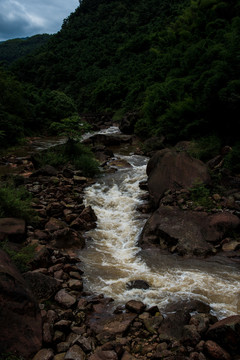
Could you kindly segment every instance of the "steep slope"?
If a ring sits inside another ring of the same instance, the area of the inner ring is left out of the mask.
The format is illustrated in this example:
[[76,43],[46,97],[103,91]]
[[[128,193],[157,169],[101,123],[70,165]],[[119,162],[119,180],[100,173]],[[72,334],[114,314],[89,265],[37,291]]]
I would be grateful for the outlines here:
[[4,62],[7,64],[11,63],[24,56],[32,52],[36,49],[40,47],[48,41],[51,37],[52,36],[47,34],[43,34],[41,35],[37,35],[27,38],[20,38],[9,40],[2,42],[0,42],[0,62]]
[[152,0],[147,1],[143,0],[82,0],[78,9],[65,20],[61,31],[53,37],[51,41],[36,54],[21,61],[15,69],[22,80],[32,82],[39,87],[59,90],[64,92],[75,100],[79,112],[98,112],[110,110],[118,114],[131,110],[138,110],[140,118],[135,127],[135,131],[144,138],[154,134],[164,134],[167,140],[173,142],[177,140],[216,134],[225,142],[231,143],[236,140],[240,106],[240,68],[239,64],[240,54],[239,42],[240,38],[240,0],[185,0],[180,1]]

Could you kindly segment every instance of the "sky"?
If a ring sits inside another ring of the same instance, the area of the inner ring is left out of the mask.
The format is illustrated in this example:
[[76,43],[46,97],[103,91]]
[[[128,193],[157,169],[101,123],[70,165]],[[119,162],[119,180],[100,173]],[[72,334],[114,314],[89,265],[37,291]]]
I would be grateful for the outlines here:
[[64,19],[68,17],[79,5],[79,0],[0,0],[0,41],[16,38],[20,38],[45,33],[52,34],[58,32],[61,28]]

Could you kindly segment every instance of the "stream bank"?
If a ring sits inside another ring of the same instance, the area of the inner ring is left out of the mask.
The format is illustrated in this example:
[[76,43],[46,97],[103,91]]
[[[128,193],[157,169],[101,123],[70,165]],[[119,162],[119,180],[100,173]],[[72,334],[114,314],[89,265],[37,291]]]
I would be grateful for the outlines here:
[[[238,341],[239,336],[235,330],[240,322],[239,315],[220,322],[210,313],[210,307],[198,300],[177,302],[167,309],[168,316],[161,314],[162,309],[156,306],[145,306],[144,301],[132,300],[120,305],[115,303],[112,298],[101,295],[95,295],[86,290],[82,270],[83,266],[73,247],[79,248],[85,239],[85,232],[96,226],[96,217],[90,206],[83,201],[83,192],[92,183],[91,179],[84,178],[71,171],[65,172],[53,172],[48,167],[42,175],[38,174],[37,178],[31,177],[26,180],[26,186],[34,194],[35,200],[34,206],[43,219],[39,230],[28,226],[27,233],[28,242],[37,244],[37,254],[32,264],[32,270],[24,276],[39,302],[40,313],[43,324],[43,348],[35,355],[34,360],[43,359],[68,359],[72,360],[83,359],[159,359],[164,358],[169,360],[178,359],[198,359],[202,360],[210,358],[229,359],[237,359],[239,354]],[[68,238],[70,250],[62,250],[62,245]],[[35,314],[30,321],[34,331]],[[230,334],[232,339],[226,344],[222,338],[229,338]],[[25,282],[15,276],[15,281]],[[15,333],[15,339],[19,337]],[[37,314],[39,320],[39,310]],[[22,355],[24,350],[22,346]]]

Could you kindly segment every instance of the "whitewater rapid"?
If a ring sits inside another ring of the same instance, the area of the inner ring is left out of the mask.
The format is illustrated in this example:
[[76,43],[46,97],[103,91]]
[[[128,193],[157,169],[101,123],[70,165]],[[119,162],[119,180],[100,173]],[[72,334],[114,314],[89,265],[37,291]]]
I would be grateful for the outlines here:
[[[102,176],[96,183],[85,190],[85,203],[92,206],[97,216],[97,228],[88,232],[87,248],[79,253],[83,266],[86,288],[90,291],[114,298],[117,304],[124,304],[131,299],[140,300],[149,305],[158,305],[160,309],[165,309],[166,305],[173,301],[192,299],[202,300],[212,306],[213,311],[219,318],[240,313],[240,273],[236,266],[225,264],[220,261],[209,261],[184,259],[176,255],[163,255],[157,251],[153,252],[143,251],[137,245],[139,236],[146,220],[142,214],[137,211],[137,206],[143,203],[142,198],[145,192],[139,188],[139,182],[146,179],[146,166],[148,158],[131,154],[129,156],[123,155],[115,155],[117,159],[121,159],[130,164],[130,167],[119,167],[116,172]],[[150,286],[149,290],[135,289],[128,290],[126,286],[128,282],[137,279],[145,280]]]

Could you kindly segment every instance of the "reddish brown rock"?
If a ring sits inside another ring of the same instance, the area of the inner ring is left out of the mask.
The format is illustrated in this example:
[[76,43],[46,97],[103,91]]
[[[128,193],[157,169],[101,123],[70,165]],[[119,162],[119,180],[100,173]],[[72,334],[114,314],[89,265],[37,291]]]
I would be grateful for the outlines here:
[[87,222],[96,222],[97,220],[97,216],[96,216],[94,211],[91,206],[88,206],[81,212],[80,217],[80,218],[85,220]]
[[205,344],[205,350],[208,356],[209,355],[212,359],[221,360],[231,360],[231,356],[221,347],[216,343],[214,341],[208,340]]
[[4,240],[7,236],[10,241],[18,242],[21,242],[26,234],[26,225],[25,220],[21,219],[13,218],[1,218],[0,221],[0,241]]
[[53,350],[51,349],[42,349],[34,356],[33,360],[52,360],[54,356]]
[[143,248],[155,246],[177,252],[181,255],[194,255],[205,256],[215,252],[211,243],[217,243],[221,241],[229,230],[234,230],[239,226],[240,222],[239,218],[231,213],[225,212],[210,215],[204,212],[187,211],[183,211],[177,207],[161,206],[153,214],[148,220],[145,225],[140,238],[139,243]]
[[66,227],[66,224],[62,221],[58,219],[52,217],[51,219],[50,217],[50,219],[45,226],[45,230],[48,230],[46,231],[52,232],[62,229]]
[[208,242],[216,242],[222,239],[226,232],[230,230],[235,230],[240,224],[240,220],[237,216],[230,213],[226,211],[219,213],[208,216],[208,227],[204,229],[205,233],[206,234],[204,234]]
[[57,291],[59,289],[60,285],[59,281],[49,276],[47,276],[41,273],[28,271],[30,272],[25,273],[23,276],[29,287],[38,301],[45,301],[52,297]]
[[75,231],[67,227],[66,228],[60,229],[52,233],[52,238],[51,243],[54,247],[63,249],[72,248],[76,248],[80,249],[84,248],[85,244],[85,242],[84,238],[81,234],[81,233]]
[[234,315],[236,316],[231,316],[221,320],[210,326],[210,327],[206,335],[207,335],[208,339],[210,339],[216,342],[220,345],[227,349],[230,353],[236,354],[240,352],[240,315]]
[[89,357],[89,360],[118,360],[118,357],[115,351],[112,350],[104,351],[100,349],[101,350],[98,350],[93,354]]
[[126,350],[123,355],[121,360],[136,360],[136,358],[128,352]]
[[94,317],[90,319],[90,329],[96,333],[96,334],[100,334],[107,337],[110,336],[114,337],[117,335],[125,335],[131,324],[133,322],[137,315],[136,314],[128,313],[122,313],[124,314],[119,314],[108,316],[106,319],[106,316],[101,319],[100,317],[97,322]]
[[55,299],[57,302],[66,308],[70,308],[71,306],[75,304],[76,300],[76,298],[69,294],[68,294],[66,290],[62,289],[56,294]]
[[135,313],[140,314],[145,310],[146,306],[146,305],[141,302],[142,301],[131,300],[129,301],[125,304],[126,309],[128,309],[130,311]]
[[67,360],[85,360],[86,357],[85,354],[81,348],[77,345],[73,345],[67,352],[64,359]]
[[210,180],[210,177],[208,173],[207,166],[199,160],[191,158],[186,152],[178,152],[168,149],[164,149],[157,152],[150,160],[147,165],[148,185],[150,196],[157,207],[160,200],[166,190],[170,189],[174,189],[176,190],[184,188],[185,189],[191,187],[197,180],[207,184]]
[[34,355],[41,348],[42,342],[42,323],[39,308],[32,294],[23,278],[20,274],[7,255],[0,249],[0,301],[1,305],[0,312],[0,347],[1,351],[17,353],[27,358]]

